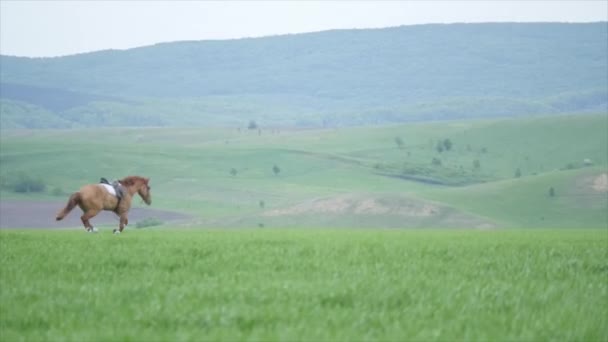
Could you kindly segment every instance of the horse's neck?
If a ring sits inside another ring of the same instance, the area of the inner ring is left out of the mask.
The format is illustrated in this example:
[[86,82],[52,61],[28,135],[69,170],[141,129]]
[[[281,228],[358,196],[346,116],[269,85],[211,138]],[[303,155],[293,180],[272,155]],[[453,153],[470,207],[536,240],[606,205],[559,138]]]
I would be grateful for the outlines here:
[[138,190],[137,186],[128,186],[130,187],[125,187],[126,191],[126,192],[130,197],[134,196],[137,192]]

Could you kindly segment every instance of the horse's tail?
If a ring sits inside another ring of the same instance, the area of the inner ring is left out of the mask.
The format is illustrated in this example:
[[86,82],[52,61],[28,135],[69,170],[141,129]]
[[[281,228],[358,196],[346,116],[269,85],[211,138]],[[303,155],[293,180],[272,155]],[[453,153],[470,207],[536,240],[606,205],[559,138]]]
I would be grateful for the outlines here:
[[81,197],[80,192],[74,192],[70,197],[66,205],[62,210],[57,213],[56,219],[57,221],[61,220],[81,201]]

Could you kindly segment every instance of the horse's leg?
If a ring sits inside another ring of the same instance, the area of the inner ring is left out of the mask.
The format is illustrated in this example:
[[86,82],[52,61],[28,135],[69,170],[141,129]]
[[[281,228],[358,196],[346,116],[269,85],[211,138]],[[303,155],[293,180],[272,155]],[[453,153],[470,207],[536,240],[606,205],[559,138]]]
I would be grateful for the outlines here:
[[124,229],[125,226],[129,224],[128,223],[127,213],[120,214],[120,218],[119,229],[114,229],[113,233],[117,234],[121,233]]
[[127,213],[123,213],[120,217],[120,232],[122,232],[125,226],[128,225],[128,220]]
[[97,230],[90,224],[89,219],[90,219],[98,214],[99,210],[91,209],[87,211],[81,216],[81,220],[86,230],[90,232],[91,231],[95,232]]

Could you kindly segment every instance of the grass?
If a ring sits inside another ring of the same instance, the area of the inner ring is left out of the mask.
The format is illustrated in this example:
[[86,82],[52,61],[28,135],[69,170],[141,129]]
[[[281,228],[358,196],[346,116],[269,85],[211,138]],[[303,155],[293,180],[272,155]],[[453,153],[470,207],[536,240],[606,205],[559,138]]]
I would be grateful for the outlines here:
[[[546,227],[605,227],[605,192],[597,192],[589,188],[567,189],[584,177],[595,177],[608,171],[608,117],[603,114],[426,123],[322,130],[291,130],[264,128],[261,133],[233,128],[122,128],[86,130],[3,131],[0,137],[0,194],[3,199],[52,199],[64,202],[66,196],[54,196],[50,193],[72,193],[82,185],[98,181],[99,177],[117,178],[136,173],[151,178],[154,208],[179,211],[196,216],[198,224],[210,227],[232,226],[232,222],[243,222],[242,226],[256,226],[263,211],[289,207],[317,199],[352,194],[360,198],[398,199],[416,204],[434,201],[448,212],[459,210],[460,214],[484,218],[490,225],[505,227],[541,226]],[[21,174],[44,181],[49,192],[44,194],[16,194],[8,186]],[[274,226],[315,226],[324,225],[313,211],[287,218]],[[411,220],[402,218],[374,217],[368,227],[400,227]],[[549,203],[544,195],[549,187],[555,187],[559,194],[578,193]],[[351,212],[328,221],[330,225],[349,226],[354,217]],[[454,143],[450,152],[437,153],[436,142],[448,138]],[[431,216],[424,226],[445,226],[450,220]],[[429,180],[446,184],[438,185],[403,179],[398,176]],[[596,203],[580,210],[580,198]],[[590,159],[594,166],[582,168],[584,159]],[[398,148],[395,142],[397,136],[404,142],[403,149]],[[278,165],[282,171],[277,175],[273,174],[272,165]],[[520,169],[523,177],[514,180],[515,169]],[[432,158],[441,159],[441,166],[431,165]],[[479,160],[481,168],[474,170],[474,160]],[[472,227],[469,222],[455,226]],[[261,200],[267,205],[263,209],[258,205]],[[570,164],[575,170],[562,170]],[[236,175],[229,173],[234,167]]]
[[[596,176],[607,170],[600,168],[588,168],[583,170],[553,171],[537,176],[531,176],[494,182],[466,187],[447,189],[430,189],[424,196],[467,211],[483,213],[506,226],[524,228],[532,226],[539,226],[560,228],[587,227],[608,227],[608,192],[596,192],[591,189],[591,184]],[[555,190],[555,197],[549,196],[549,190],[552,186]]]
[[0,334],[5,341],[50,340],[54,341],[267,340],[572,340],[599,341],[608,339],[608,271],[608,230],[536,230],[532,231],[412,230],[189,230],[131,230],[117,237],[106,231],[93,235],[77,231],[0,231]]

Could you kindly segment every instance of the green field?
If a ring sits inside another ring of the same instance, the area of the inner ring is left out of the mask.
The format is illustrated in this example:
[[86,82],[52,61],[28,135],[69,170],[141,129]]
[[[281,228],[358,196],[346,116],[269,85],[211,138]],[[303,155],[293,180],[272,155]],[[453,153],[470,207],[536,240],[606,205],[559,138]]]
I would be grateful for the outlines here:
[[227,230],[135,230],[117,237],[110,234],[85,234],[79,231],[0,231],[0,333],[3,341],[56,341],[307,340],[479,340],[536,340],[603,341],[608,340],[608,232],[604,230],[509,230],[487,231],[453,230]]
[[[0,135],[0,201],[21,201],[25,209],[31,201],[53,201],[59,207],[83,184],[132,175],[151,177],[152,208],[186,213],[191,218],[183,222],[165,222],[158,227],[137,229],[134,221],[120,237],[110,234],[112,227],[100,225],[100,234],[85,234],[81,228],[47,231],[14,228],[0,231],[0,341],[304,340],[539,340],[608,341],[608,118],[607,114],[447,122],[316,130],[209,128],[123,128],[84,130],[8,130]],[[44,184],[44,191],[20,191],[23,182]],[[447,140],[451,147],[437,150]]]
[[[293,130],[263,127],[260,131],[232,128],[124,128],[85,130],[3,131],[0,140],[0,194],[3,199],[52,199],[62,202],[83,184],[97,182],[100,177],[119,178],[134,174],[152,178],[153,208],[178,211],[192,215],[191,226],[216,228],[253,227],[337,227],[396,228],[452,227],[467,228],[525,228],[530,227],[563,228],[605,228],[608,221],[608,133],[608,115],[596,114],[473,121],[462,121],[318,130]],[[48,187],[41,193],[15,193],[11,186],[24,174],[30,178],[43,180]],[[451,149],[438,152],[436,145],[448,139],[452,144]],[[281,170],[278,174],[272,173],[275,165]],[[550,188],[554,188],[554,196],[549,196]]]

